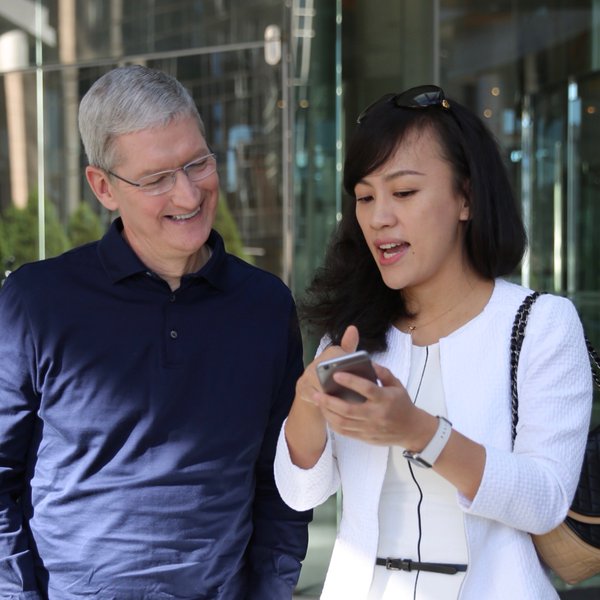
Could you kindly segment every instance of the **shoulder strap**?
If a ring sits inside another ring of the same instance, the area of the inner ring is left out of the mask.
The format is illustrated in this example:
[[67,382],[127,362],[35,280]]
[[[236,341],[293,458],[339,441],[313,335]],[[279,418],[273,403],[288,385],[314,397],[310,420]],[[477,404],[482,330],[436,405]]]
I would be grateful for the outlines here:
[[[511,431],[513,447],[516,436],[516,429],[518,421],[518,408],[517,375],[519,357],[524,338],[527,322],[532,306],[535,301],[542,293],[536,291],[527,296],[522,303],[516,313],[511,334],[510,349],[510,367],[511,389],[512,409],[511,407],[512,421]],[[600,372],[600,359],[597,353],[586,336],[584,335],[587,348],[591,364],[592,377],[597,387],[600,388],[600,374],[595,371],[596,368]]]
[[541,293],[536,291],[527,296],[523,301],[517,311],[513,325],[511,334],[510,349],[510,368],[511,388],[512,410],[511,408],[512,422],[511,432],[513,446],[516,436],[516,429],[518,421],[518,404],[517,381],[517,372],[520,353],[524,338],[526,326],[531,308],[533,304]]

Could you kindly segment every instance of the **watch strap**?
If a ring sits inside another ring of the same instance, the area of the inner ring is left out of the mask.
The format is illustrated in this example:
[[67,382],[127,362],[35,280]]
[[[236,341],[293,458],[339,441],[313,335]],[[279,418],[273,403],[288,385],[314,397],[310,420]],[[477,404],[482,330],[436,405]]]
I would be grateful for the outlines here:
[[427,468],[431,468],[439,457],[446,445],[450,437],[452,429],[452,425],[449,420],[441,416],[437,416],[438,422],[438,427],[433,437],[423,450],[419,452],[413,452],[408,450],[404,450],[403,455],[408,461],[420,467]]

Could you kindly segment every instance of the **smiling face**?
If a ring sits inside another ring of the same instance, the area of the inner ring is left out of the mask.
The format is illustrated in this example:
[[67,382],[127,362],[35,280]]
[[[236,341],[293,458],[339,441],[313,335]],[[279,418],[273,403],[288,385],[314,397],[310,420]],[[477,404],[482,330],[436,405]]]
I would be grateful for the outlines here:
[[[206,252],[202,251],[210,233],[216,213],[219,189],[219,180],[216,172],[197,182],[191,182],[182,170],[177,171],[174,187],[164,194],[152,196],[132,185],[111,176],[99,168],[91,166],[86,169],[86,175],[94,192],[102,204],[111,211],[118,210],[124,224],[124,235],[129,244],[146,266],[160,274],[179,275],[196,270],[206,260]],[[211,153],[194,117],[183,116],[162,127],[153,128],[119,136],[114,142],[119,160],[112,168],[115,173],[131,181],[137,181],[150,174],[175,169]]]
[[464,248],[464,225],[469,217],[468,200],[456,190],[455,178],[450,163],[443,158],[439,142],[430,129],[409,133],[393,155],[380,168],[361,179],[354,188],[356,203],[355,213],[366,242],[379,269],[384,282],[389,288],[408,291],[427,286],[445,285],[460,273],[470,269]]

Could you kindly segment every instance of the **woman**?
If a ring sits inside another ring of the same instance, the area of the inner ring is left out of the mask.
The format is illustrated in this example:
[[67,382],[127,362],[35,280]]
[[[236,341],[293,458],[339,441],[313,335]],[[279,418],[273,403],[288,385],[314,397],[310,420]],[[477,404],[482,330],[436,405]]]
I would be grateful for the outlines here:
[[[519,364],[519,424],[513,453],[511,435],[509,360],[510,331],[517,308],[530,290],[502,279],[518,267],[526,246],[525,232],[496,143],[478,117],[431,85],[380,98],[361,114],[346,157],[343,186],[355,200],[349,205],[307,296],[303,313],[323,337],[317,357],[297,382],[295,402],[281,432],[275,464],[277,485],[284,500],[298,511],[319,505],[341,487],[343,504],[340,526],[322,597],[330,600],[434,599],[545,599],[558,597],[538,558],[529,534],[552,530],[565,516],[576,487],[589,422],[592,393],[588,359],[579,317],[569,299],[542,295],[532,309]],[[351,403],[323,393],[314,370],[317,362],[353,351],[358,347],[371,351],[380,385],[343,372],[334,376],[337,382],[367,397],[365,403]]]

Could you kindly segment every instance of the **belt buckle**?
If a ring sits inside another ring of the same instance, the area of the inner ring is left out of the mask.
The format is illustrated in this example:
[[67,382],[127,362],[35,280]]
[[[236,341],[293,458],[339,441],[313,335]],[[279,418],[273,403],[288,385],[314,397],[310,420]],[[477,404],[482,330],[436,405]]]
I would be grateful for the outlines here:
[[386,562],[385,565],[386,569],[391,570],[399,570],[408,571],[408,572],[412,571],[412,559],[400,559],[386,558]]
[[396,562],[396,561],[388,557],[389,558],[386,558],[385,566],[387,570],[401,570],[401,568],[397,566],[395,566]]

